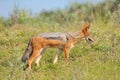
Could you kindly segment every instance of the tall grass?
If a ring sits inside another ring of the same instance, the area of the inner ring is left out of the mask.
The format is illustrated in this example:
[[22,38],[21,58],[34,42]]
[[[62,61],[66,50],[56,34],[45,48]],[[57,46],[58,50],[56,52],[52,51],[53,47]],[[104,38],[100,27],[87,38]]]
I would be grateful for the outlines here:
[[[111,13],[106,17],[106,15],[102,15],[104,10],[101,9],[104,7],[100,7],[100,5],[102,6],[106,4],[99,4],[97,8],[97,6],[92,6],[90,12],[89,16],[88,13],[84,14],[80,13],[79,14],[78,8],[83,9],[83,8],[87,10],[90,7],[82,7],[86,5],[76,5],[78,6],[69,10],[61,11],[49,12],[45,12],[35,17],[31,17],[24,22],[22,23],[16,23],[14,24],[10,23],[5,23],[1,21],[0,22],[0,80],[118,80],[120,79],[119,74],[120,76],[120,49],[119,51],[120,43],[120,29],[119,20],[116,24],[115,22],[115,18],[120,15],[118,15],[119,10],[118,8],[115,12]],[[83,24],[83,20],[89,20],[90,17],[92,22],[91,29],[91,33],[96,41],[92,44],[92,48],[83,40],[72,49],[70,53],[70,64],[68,65],[65,63],[64,54],[61,55],[59,59],[57,64],[53,65],[52,63],[55,56],[57,52],[57,49],[48,49],[46,50],[44,55],[40,62],[40,67],[36,67],[34,63],[32,65],[32,69],[30,72],[26,70],[27,71],[23,71],[23,66],[25,65],[21,62],[21,58],[27,46],[29,39],[33,36],[40,33],[47,32],[74,32],[80,30]],[[99,11],[95,9],[97,9],[98,9],[99,7]],[[95,13],[94,10],[96,11]]]
[[90,48],[88,44],[83,40],[72,49],[70,53],[70,64],[66,65],[64,57],[64,54],[62,54],[57,64],[53,65],[52,62],[56,54],[57,50],[55,49],[48,49],[45,53],[44,57],[41,59],[40,63],[40,67],[36,67],[35,64],[33,64],[31,72],[23,71],[23,65],[25,65],[21,62],[21,58],[27,45],[28,41],[30,38],[32,36],[42,32],[55,31],[63,31],[61,32],[67,31],[75,31],[76,28],[77,29],[82,27],[74,27],[74,30],[72,30],[70,29],[73,29],[74,23],[71,27],[61,28],[61,26],[56,26],[54,30],[46,27],[47,28],[43,27],[36,26],[36,27],[24,25],[15,25],[12,27],[1,32],[1,36],[0,43],[1,44],[0,49],[0,64],[1,68],[0,73],[0,79],[3,80],[10,80],[8,79],[17,80],[26,80],[24,79],[33,80],[40,80],[38,79],[47,80],[95,80],[119,80],[120,70],[119,63],[120,65],[120,57],[119,52],[120,52],[119,48],[120,36],[119,28],[114,28],[114,27],[109,25],[109,24],[100,23],[96,23],[91,27],[92,35],[94,36],[95,40],[93,44],[93,48]]

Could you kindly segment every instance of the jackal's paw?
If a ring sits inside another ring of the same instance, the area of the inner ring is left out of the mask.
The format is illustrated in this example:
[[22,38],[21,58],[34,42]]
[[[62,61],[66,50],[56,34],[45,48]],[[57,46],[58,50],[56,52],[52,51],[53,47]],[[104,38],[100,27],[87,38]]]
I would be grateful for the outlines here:
[[28,67],[28,65],[24,65],[23,68],[24,72]]

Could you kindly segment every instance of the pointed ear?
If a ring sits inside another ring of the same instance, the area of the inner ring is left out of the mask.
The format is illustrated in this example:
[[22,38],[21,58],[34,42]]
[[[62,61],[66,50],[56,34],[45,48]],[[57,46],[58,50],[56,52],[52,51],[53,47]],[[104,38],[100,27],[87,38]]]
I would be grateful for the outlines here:
[[87,22],[85,22],[83,26],[82,31],[84,35],[88,35],[90,33],[89,28],[90,28],[90,24]]
[[83,28],[85,29],[86,28],[90,28],[90,23],[86,22],[85,21]]
[[87,22],[85,22],[83,26],[83,30],[82,28],[83,32],[84,32],[88,30],[90,28],[90,24]]

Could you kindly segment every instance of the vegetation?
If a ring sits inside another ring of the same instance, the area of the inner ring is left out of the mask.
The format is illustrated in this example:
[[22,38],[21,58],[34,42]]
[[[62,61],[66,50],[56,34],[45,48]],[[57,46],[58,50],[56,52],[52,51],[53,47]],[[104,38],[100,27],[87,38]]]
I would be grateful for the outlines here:
[[[119,50],[120,44],[120,0],[113,1],[107,0],[103,3],[101,3],[94,5],[92,3],[80,4],[76,3],[72,4],[70,8],[64,10],[50,11],[51,12],[43,11],[42,13],[38,14],[35,16],[31,16],[30,12],[25,9],[24,10],[20,10],[20,9],[16,7],[12,12],[9,19],[5,19],[4,17],[0,17],[0,80],[27,80],[25,79],[32,80],[119,80],[120,78],[120,48]],[[79,30],[82,26],[84,21],[86,21],[87,20],[91,21],[92,25],[91,26],[92,35],[94,36],[95,41],[92,48],[83,40],[72,49],[70,53],[70,64],[66,65],[64,57],[64,54],[62,54],[57,64],[53,65],[52,62],[56,54],[57,50],[55,49],[49,49],[45,52],[44,56],[41,60],[40,63],[40,67],[36,67],[34,63],[30,72],[26,71],[23,71],[23,65],[25,65],[21,62],[21,58],[27,46],[27,44],[31,36],[33,36],[39,33],[46,32],[64,32],[68,31],[73,32]]]

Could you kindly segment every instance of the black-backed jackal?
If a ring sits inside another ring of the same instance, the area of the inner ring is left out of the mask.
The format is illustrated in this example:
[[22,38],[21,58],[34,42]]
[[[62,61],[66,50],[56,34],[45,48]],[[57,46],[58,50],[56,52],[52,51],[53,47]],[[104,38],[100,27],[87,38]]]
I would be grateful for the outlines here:
[[82,39],[83,39],[84,37],[87,42],[92,42],[94,41],[91,36],[90,33],[90,24],[87,22],[85,22],[83,27],[82,30],[79,31],[74,33],[66,33],[58,32],[54,33],[56,32],[46,33],[38,34],[38,35],[31,38],[29,42],[28,46],[22,58],[22,61],[25,62],[27,61],[27,66],[30,70],[31,69],[31,65],[34,60],[35,60],[36,65],[39,66],[39,62],[41,58],[42,57],[44,52],[46,48],[58,48],[59,50],[53,62],[55,64],[57,62],[58,58],[63,51],[64,51],[65,55],[66,64],[67,62],[68,64],[69,57],[69,53],[71,48],[75,46],[73,45],[78,42]]

